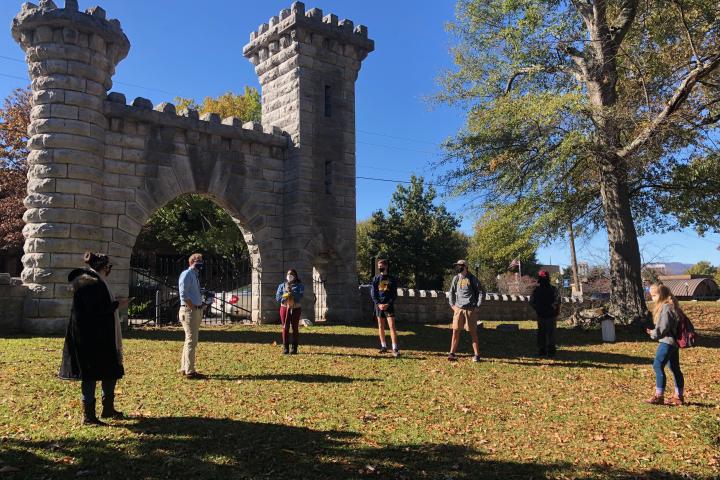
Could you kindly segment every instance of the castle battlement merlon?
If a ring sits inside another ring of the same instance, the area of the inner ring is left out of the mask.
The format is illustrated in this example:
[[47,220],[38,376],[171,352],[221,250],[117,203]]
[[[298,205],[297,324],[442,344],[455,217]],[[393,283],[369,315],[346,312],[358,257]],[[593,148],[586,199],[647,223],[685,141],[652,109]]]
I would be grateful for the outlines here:
[[35,52],[27,51],[34,46],[45,44],[66,44],[82,46],[86,43],[91,48],[107,55],[109,61],[116,65],[128,55],[130,43],[123,31],[120,22],[115,19],[107,19],[105,10],[97,6],[89,8],[84,12],[79,11],[77,0],[65,0],[65,8],[58,8],[52,0],[44,0],[38,5],[28,2],[22,5],[21,10],[12,22],[12,34],[14,39],[23,46],[29,57]]
[[190,131],[266,145],[270,147],[286,148],[288,140],[287,134],[277,127],[263,127],[259,122],[242,122],[238,117],[229,117],[222,119],[219,114],[210,112],[201,115],[194,109],[182,110],[178,112],[174,103],[164,102],[153,106],[152,100],[140,97],[135,98],[129,106],[126,102],[126,96],[118,92],[111,92],[107,97],[104,107],[104,113],[109,118],[125,118],[153,125],[160,125]]
[[[256,66],[296,42],[310,43],[320,47],[324,41],[333,41],[344,46],[351,47],[357,60],[363,60],[368,54],[374,50],[374,41],[368,38],[368,31],[366,26],[362,25],[355,26],[351,20],[346,19],[338,20],[337,16],[333,14],[323,15],[323,10],[316,8],[306,11],[303,2],[294,2],[290,9],[284,9],[276,16],[271,17],[269,21],[250,34],[250,41],[243,49],[243,54]],[[327,48],[331,48],[330,43],[326,42]]]

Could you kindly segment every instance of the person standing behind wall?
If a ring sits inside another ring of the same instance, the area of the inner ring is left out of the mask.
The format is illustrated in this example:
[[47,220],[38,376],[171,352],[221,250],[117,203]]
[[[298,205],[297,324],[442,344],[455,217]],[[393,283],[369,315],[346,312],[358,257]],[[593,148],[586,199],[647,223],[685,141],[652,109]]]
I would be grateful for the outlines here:
[[203,302],[199,278],[199,274],[204,265],[202,253],[194,253],[189,258],[189,268],[182,272],[179,278],[179,292],[180,302],[179,319],[184,329],[185,339],[181,359],[181,367],[180,372],[188,379],[206,379],[206,375],[197,372],[195,367],[199,330],[203,315]]
[[546,270],[541,270],[538,275],[538,286],[533,290],[530,301],[530,304],[536,312],[538,325],[537,338],[538,356],[554,356],[556,352],[556,337],[555,337],[557,317],[559,315],[560,301],[557,290],[550,282],[549,274]]
[[377,263],[379,274],[373,278],[371,290],[371,296],[374,306],[374,313],[378,323],[378,334],[381,346],[379,352],[382,354],[387,352],[387,347],[385,333],[385,319],[389,327],[392,343],[392,350],[395,357],[401,356],[400,355],[395,324],[394,302],[397,296],[397,283],[393,276],[389,276],[389,265],[387,259],[380,259]]
[[456,353],[460,336],[460,330],[465,328],[470,332],[474,353],[473,362],[480,362],[477,326],[477,313],[483,299],[483,289],[478,279],[468,271],[466,260],[459,260],[454,264],[456,275],[452,280],[449,295],[449,300],[453,313],[453,330],[448,361],[457,361]]

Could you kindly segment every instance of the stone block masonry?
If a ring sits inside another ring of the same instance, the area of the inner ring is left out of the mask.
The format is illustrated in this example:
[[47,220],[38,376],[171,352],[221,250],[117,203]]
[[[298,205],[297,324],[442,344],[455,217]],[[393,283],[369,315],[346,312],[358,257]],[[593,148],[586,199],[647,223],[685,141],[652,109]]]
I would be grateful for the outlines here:
[[107,252],[115,267],[109,280],[116,295],[127,295],[131,252],[140,229],[154,212],[181,194],[198,193],[213,199],[233,217],[248,244],[252,263],[252,318],[257,322],[277,321],[274,290],[288,268],[296,268],[304,278],[320,277],[324,282],[324,308],[314,310],[315,292],[309,292],[303,306],[308,314],[318,310],[332,320],[352,321],[360,318],[360,304],[346,292],[356,292],[354,181],[355,161],[354,84],[362,60],[374,47],[366,28],[313,9],[307,12],[299,1],[255,31],[243,52],[256,66],[263,90],[263,124],[242,123],[238,118],[222,119],[215,113],[177,112],[174,105],[137,98],[129,104],[122,93],[110,92],[116,65],[130,53],[130,43],[119,23],[98,6],[80,12],[77,0],[67,0],[61,9],[51,0],[43,0],[38,5],[26,2],[13,21],[12,34],[25,53],[33,91],[29,145],[29,173],[22,280],[27,297],[23,302],[23,329],[30,332],[62,332],[71,305],[66,274],[79,265],[86,250]]

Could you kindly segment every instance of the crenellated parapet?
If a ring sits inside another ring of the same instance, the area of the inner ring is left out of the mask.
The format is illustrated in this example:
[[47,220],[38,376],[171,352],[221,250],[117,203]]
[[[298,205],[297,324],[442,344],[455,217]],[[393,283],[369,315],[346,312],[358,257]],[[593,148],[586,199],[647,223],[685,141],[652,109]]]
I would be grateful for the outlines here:
[[361,25],[354,26],[353,20],[343,19],[339,20],[337,15],[331,14],[323,15],[323,11],[317,7],[305,12],[305,5],[301,2],[294,2],[290,9],[285,9],[250,34],[250,42],[243,48],[243,53],[256,67],[256,73],[261,76],[270,68],[273,62],[265,63],[288,48],[304,46],[311,53],[316,49],[322,49],[325,55],[332,55],[328,60],[340,63],[350,59],[360,62],[374,49],[374,41],[368,38],[367,26]]
[[117,92],[110,92],[104,104],[104,113],[110,119],[128,119],[142,124],[168,128],[174,128],[190,134],[205,135],[227,140],[236,140],[245,142],[249,145],[256,144],[263,145],[267,147],[283,149],[287,147],[288,141],[287,135],[277,127],[264,127],[260,122],[244,122],[239,118],[234,116],[223,118],[217,113],[208,112],[200,115],[198,111],[193,109],[177,110],[175,105],[165,101],[154,106],[152,101],[142,97],[137,97],[129,105],[124,94]]

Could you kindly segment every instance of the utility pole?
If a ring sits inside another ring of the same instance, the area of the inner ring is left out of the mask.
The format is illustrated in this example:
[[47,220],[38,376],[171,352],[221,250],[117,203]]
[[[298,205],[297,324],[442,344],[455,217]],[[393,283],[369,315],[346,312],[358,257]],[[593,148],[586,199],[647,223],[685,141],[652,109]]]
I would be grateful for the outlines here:
[[569,240],[571,257],[571,264],[573,280],[573,292],[581,293],[581,285],[579,277],[578,267],[576,255],[575,244],[575,239],[573,226],[571,221],[568,225]]

